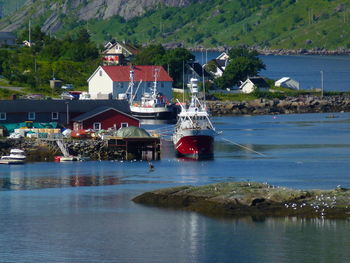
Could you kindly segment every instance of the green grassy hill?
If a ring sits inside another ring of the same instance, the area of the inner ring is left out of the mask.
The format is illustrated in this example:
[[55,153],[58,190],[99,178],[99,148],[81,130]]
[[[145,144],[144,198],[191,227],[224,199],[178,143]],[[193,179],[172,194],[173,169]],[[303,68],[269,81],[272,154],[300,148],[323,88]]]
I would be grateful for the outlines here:
[[[166,43],[181,42],[187,47],[196,47],[201,46],[208,47],[231,46],[239,44],[245,44],[262,48],[277,49],[281,48],[290,49],[301,49],[324,48],[329,50],[341,48],[350,48],[350,2],[346,0],[211,0],[193,1],[185,7],[168,7],[161,5],[154,7],[143,15],[127,20],[119,16],[114,16],[108,19],[97,18],[84,21],[77,19],[79,10],[94,0],[81,1],[75,9],[71,9],[64,13],[60,9],[65,1],[54,0],[33,1],[26,14],[31,16],[33,25],[38,24],[42,26],[50,15],[55,11],[59,20],[59,30],[51,33],[59,37],[82,27],[87,27],[93,38],[98,44],[113,38],[142,44],[147,43]],[[13,11],[14,5],[22,5],[23,0],[5,0],[5,7]],[[22,20],[23,29],[28,23],[29,16]],[[54,10],[47,7],[54,2],[61,6],[56,6]],[[30,15],[41,9],[40,15]],[[46,7],[45,11],[45,1],[48,1]]]
[[150,11],[143,16],[126,21],[119,17],[101,21],[88,21],[88,27],[96,41],[101,42],[112,37],[141,43],[148,43],[155,42],[159,43],[182,42],[188,47],[202,46],[209,47],[243,44],[276,49],[281,48],[295,49],[304,48],[308,49],[315,48],[335,49],[340,48],[350,48],[350,10],[347,6],[346,1],[334,0],[259,0],[255,1],[243,0],[210,0],[203,3],[196,3],[184,8],[166,8]]

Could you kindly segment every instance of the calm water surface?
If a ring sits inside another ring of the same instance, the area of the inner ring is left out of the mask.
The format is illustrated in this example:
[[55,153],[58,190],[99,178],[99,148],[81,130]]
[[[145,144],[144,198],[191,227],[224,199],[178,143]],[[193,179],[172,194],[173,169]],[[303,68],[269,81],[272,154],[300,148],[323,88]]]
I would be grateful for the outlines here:
[[[154,162],[155,171],[149,172],[147,162],[34,163],[18,166],[0,166],[0,262],[184,262],[348,262],[350,255],[350,222],[346,220],[304,220],[293,218],[268,218],[257,220],[249,217],[237,219],[211,218],[194,213],[143,206],[129,201],[135,196],[146,191],[159,188],[187,184],[197,185],[228,181],[251,181],[268,182],[275,185],[306,189],[313,188],[329,189],[337,186],[350,187],[350,113],[336,113],[333,119],[328,114],[228,117],[214,118],[214,125],[224,133],[216,140],[214,160],[200,162],[176,159],[170,143],[164,142],[162,160]],[[256,154],[235,145],[231,142],[241,144],[262,154]]]
[[[266,66],[266,70],[261,71],[260,75],[266,77],[277,80],[283,77],[290,77],[298,81],[301,89],[306,89],[321,88],[321,71],[323,71],[323,86],[325,91],[350,91],[350,56],[301,56],[260,56]],[[202,64],[209,60],[216,58],[221,53],[217,52],[193,52],[197,60]]]

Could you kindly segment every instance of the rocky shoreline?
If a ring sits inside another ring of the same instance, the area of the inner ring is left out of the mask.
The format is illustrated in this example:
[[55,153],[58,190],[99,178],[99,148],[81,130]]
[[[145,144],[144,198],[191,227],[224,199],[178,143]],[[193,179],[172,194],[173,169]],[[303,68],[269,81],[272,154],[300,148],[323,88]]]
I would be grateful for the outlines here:
[[279,187],[275,187],[267,184],[252,182],[228,182],[196,187],[190,186],[184,186],[157,190],[139,195],[133,199],[134,202],[146,205],[168,208],[180,209],[197,212],[211,216],[217,216],[240,217],[244,216],[265,217],[271,216],[282,217],[325,218],[332,219],[350,219],[350,190],[339,187],[333,190],[296,190]]
[[[6,139],[0,140],[0,156],[8,155],[11,149],[16,148],[24,150],[27,157],[27,161],[31,162],[38,161],[54,161],[54,156],[58,156],[62,155],[60,150],[55,141],[49,141],[26,138],[22,138],[20,139]],[[122,153],[113,148],[108,148],[105,142],[101,140],[87,140],[65,140],[64,142],[70,154],[76,156],[80,156],[87,157],[92,160],[119,160],[123,158]]]
[[[282,49],[284,48],[277,49],[273,49],[257,47],[252,47],[246,46],[244,47],[251,50],[255,50],[261,55],[280,55],[278,56],[285,55],[314,55],[329,56],[350,55],[350,49],[344,48],[341,47],[333,50],[329,50],[324,48],[317,48],[307,49],[303,48],[297,49]],[[195,47],[191,47],[187,48],[187,49],[193,52],[204,52],[202,51],[211,52],[226,52],[234,47],[231,46],[223,46],[212,48],[207,48],[200,46]],[[169,48],[184,47],[182,43],[169,43],[164,47]]]
[[292,97],[287,97],[283,99],[258,99],[250,101],[208,101],[207,104],[211,113],[213,116],[234,115],[256,115],[279,114],[309,113],[320,113],[343,112],[350,112],[350,95],[324,96],[324,97],[305,95],[304,96]]

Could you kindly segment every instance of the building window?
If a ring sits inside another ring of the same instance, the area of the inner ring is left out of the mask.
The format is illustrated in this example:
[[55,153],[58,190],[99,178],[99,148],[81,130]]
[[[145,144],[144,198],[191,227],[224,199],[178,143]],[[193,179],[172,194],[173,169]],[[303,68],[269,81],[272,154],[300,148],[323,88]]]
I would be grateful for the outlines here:
[[36,119],[36,115],[35,112],[28,112],[28,120],[35,120]]
[[101,69],[99,72],[99,75],[101,78],[103,73]]
[[161,86],[160,84],[161,88],[164,88],[164,82],[161,82]]
[[6,120],[7,119],[6,112],[0,112],[0,120]]
[[58,112],[52,112],[52,120],[58,120],[59,118],[59,116]]
[[128,127],[128,123],[124,123],[126,122],[122,123],[121,124],[121,128],[126,127]]
[[96,122],[94,123],[93,124],[93,129],[96,130],[101,130],[101,123],[100,122]]

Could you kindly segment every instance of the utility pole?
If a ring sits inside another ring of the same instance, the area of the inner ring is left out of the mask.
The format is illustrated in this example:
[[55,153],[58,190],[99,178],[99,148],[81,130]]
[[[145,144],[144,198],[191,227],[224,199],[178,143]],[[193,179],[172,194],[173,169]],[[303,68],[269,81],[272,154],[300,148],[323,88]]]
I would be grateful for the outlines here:
[[321,99],[323,97],[324,87],[323,74],[323,70],[320,71],[321,75]]
[[345,6],[344,11],[344,23],[348,22],[347,21],[347,9]]
[[29,20],[29,24],[28,27],[29,25],[28,33],[29,41],[29,45],[31,48],[31,20]]
[[205,86],[204,71],[204,66],[203,68],[204,64],[204,54],[202,49],[202,81],[204,96],[204,104],[206,100],[205,91]]
[[69,102],[65,102],[66,106],[66,123],[68,126],[70,121],[69,118]]

